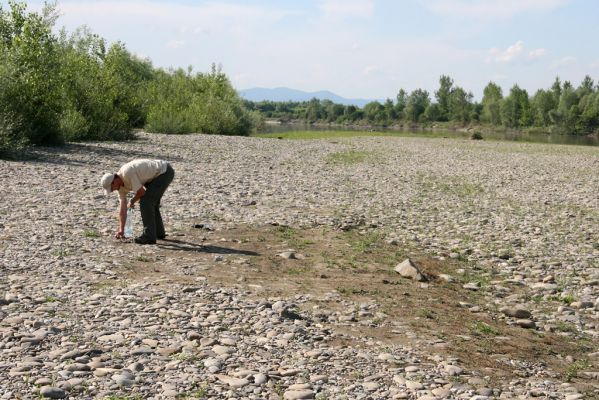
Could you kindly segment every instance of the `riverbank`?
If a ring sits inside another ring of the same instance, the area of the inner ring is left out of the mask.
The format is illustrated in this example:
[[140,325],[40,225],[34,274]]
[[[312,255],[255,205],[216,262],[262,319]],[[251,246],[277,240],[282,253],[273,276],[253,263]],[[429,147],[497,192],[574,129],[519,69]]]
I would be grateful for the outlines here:
[[[141,134],[132,142],[71,144],[61,148],[35,148],[32,161],[0,161],[5,183],[0,203],[0,350],[1,397],[100,398],[114,397],[275,399],[282,398],[389,398],[508,399],[538,397],[580,399],[599,395],[599,352],[599,197],[599,148],[413,137],[366,137],[305,141],[199,135]],[[118,196],[104,197],[98,183],[101,175],[136,157],[166,158],[177,172],[162,204],[168,237],[156,245],[142,246],[113,239]],[[404,278],[394,268],[409,257],[427,280]]]
[[256,134],[296,131],[353,131],[393,133],[409,133],[424,136],[450,136],[471,138],[475,135],[483,139],[494,140],[519,141],[538,143],[565,144],[599,146],[599,133],[593,133],[585,135],[569,135],[546,131],[538,128],[529,128],[521,130],[504,128],[485,125],[470,125],[466,127],[448,123],[422,124],[409,123],[386,126],[363,124],[307,123],[300,121],[282,121],[274,119],[265,121],[265,125]]

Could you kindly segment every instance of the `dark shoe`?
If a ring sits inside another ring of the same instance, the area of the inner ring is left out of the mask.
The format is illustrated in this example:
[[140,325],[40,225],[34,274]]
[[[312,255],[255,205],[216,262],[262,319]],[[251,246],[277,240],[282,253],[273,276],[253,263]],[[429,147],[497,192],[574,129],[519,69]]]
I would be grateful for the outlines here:
[[144,236],[139,236],[134,239],[135,243],[143,245],[150,244],[156,244],[156,242],[155,240],[151,240],[148,238]]
[[158,235],[157,238],[158,239],[162,240],[166,238],[167,235],[165,234],[163,235]]

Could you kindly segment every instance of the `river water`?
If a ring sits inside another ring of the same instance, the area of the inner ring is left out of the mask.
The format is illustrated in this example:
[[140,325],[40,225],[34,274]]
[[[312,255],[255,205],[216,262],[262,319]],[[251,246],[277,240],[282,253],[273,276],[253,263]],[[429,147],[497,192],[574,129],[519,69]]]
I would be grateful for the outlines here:
[[[599,136],[583,136],[552,134],[536,133],[496,132],[483,134],[484,140],[494,140],[515,141],[540,143],[591,146],[599,146]],[[265,129],[260,133],[280,133],[296,131],[312,131],[316,132],[320,131],[324,132],[331,131],[367,131],[365,128],[356,128],[341,126],[320,126],[305,124],[267,124]],[[398,130],[380,128],[373,130],[367,130],[370,132],[381,132],[390,136],[396,135],[401,136],[440,137],[458,137],[469,138],[471,133],[467,132],[431,130]]]

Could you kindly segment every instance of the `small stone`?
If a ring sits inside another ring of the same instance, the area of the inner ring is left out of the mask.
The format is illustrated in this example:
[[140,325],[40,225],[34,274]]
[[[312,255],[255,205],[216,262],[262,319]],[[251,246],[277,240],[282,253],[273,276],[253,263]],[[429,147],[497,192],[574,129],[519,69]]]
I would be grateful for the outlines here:
[[254,380],[254,383],[258,385],[262,385],[267,382],[267,378],[268,379],[266,375],[262,373],[259,373],[253,376]]
[[47,398],[56,399],[60,399],[64,398],[68,395],[67,394],[64,390],[57,387],[49,386],[45,386],[40,389],[40,395]]
[[249,380],[245,379],[237,378],[226,375],[218,374],[214,375],[222,382],[234,388],[240,388],[248,384],[249,384]]
[[527,319],[518,319],[516,322],[517,325],[523,328],[531,329],[536,327],[536,325],[534,321]]
[[294,400],[309,399],[313,399],[314,397],[314,392],[311,390],[289,390],[284,392],[283,398],[286,400]]

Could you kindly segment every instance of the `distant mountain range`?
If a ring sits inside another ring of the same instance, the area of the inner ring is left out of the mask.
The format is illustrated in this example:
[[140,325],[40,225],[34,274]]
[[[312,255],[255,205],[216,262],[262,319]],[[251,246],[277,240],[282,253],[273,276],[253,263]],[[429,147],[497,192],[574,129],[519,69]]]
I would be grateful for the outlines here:
[[257,102],[266,100],[278,102],[293,101],[308,101],[314,98],[321,100],[329,100],[335,103],[347,105],[353,105],[361,107],[374,100],[364,99],[347,99],[329,91],[306,92],[304,91],[282,87],[276,88],[252,88],[238,91],[240,96],[244,99]]

